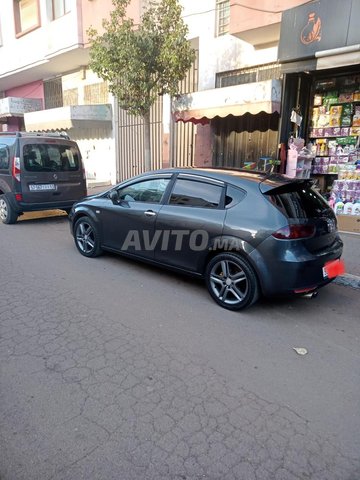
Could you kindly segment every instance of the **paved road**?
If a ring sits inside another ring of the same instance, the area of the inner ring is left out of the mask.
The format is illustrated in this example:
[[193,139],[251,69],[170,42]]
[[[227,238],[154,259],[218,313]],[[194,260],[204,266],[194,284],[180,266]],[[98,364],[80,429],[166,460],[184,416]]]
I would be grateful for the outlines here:
[[[91,260],[76,253],[65,216],[26,220],[12,226],[0,225],[1,270],[0,275],[0,480],[181,480],[217,479],[222,480],[358,480],[360,476],[360,451],[359,290],[332,284],[322,290],[316,300],[264,301],[245,313],[228,312],[215,305],[201,283],[110,255]],[[292,347],[307,347],[308,355],[298,356]]]

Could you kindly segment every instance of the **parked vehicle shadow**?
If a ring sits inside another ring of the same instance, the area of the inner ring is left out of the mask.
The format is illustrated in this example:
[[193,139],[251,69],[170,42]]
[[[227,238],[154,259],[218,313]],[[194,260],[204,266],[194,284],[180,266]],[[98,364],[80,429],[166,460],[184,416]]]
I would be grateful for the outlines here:
[[55,220],[58,221],[60,220],[67,221],[68,217],[65,211],[61,210],[48,210],[50,211],[45,211],[29,212],[25,213],[19,217],[18,222],[32,222],[30,223],[39,222],[50,222]]

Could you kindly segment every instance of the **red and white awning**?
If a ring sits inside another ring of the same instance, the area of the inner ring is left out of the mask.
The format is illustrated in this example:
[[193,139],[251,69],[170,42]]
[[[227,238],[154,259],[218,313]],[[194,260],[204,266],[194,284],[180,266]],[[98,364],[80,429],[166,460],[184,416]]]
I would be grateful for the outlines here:
[[172,112],[176,121],[192,122],[206,124],[211,119],[217,116],[221,117],[225,117],[229,115],[240,116],[249,113],[254,115],[263,112],[270,114],[276,112],[280,113],[281,95],[281,80],[269,80],[267,81],[259,82],[214,89],[201,91],[183,95],[173,101],[172,108]]

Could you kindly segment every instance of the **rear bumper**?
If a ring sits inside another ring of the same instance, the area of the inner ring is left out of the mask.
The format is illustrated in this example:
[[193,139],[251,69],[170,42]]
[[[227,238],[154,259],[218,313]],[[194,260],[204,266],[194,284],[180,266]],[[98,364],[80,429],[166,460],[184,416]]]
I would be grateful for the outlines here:
[[78,198],[67,200],[63,200],[48,202],[39,202],[35,203],[21,202],[17,201],[14,193],[6,193],[7,197],[10,203],[13,208],[17,213],[37,211],[45,210],[60,209],[70,209],[75,202],[79,201]]
[[[323,268],[327,262],[341,258],[343,247],[343,243],[339,236],[331,247],[315,254],[308,252],[304,246],[299,243],[297,247],[286,248],[286,242],[282,242],[278,249],[276,244],[277,240],[271,238],[267,240],[257,249],[250,254],[250,258],[257,270],[258,270],[262,291],[265,296],[280,296],[315,290],[324,286],[334,279],[324,276]],[[268,243],[274,242],[273,249]],[[269,250],[273,255],[269,258]]]

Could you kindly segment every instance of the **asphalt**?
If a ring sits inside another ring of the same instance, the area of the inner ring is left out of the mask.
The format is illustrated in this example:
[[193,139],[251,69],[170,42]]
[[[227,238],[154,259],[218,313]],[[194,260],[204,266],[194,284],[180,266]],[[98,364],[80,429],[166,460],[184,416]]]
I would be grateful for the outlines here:
[[[345,273],[337,277],[334,281],[336,283],[342,285],[360,289],[360,234],[340,231],[340,235],[344,243],[344,247],[342,259],[344,260],[345,266]],[[104,184],[102,185],[97,184],[88,186],[88,195],[96,194],[111,188],[111,185]]]

